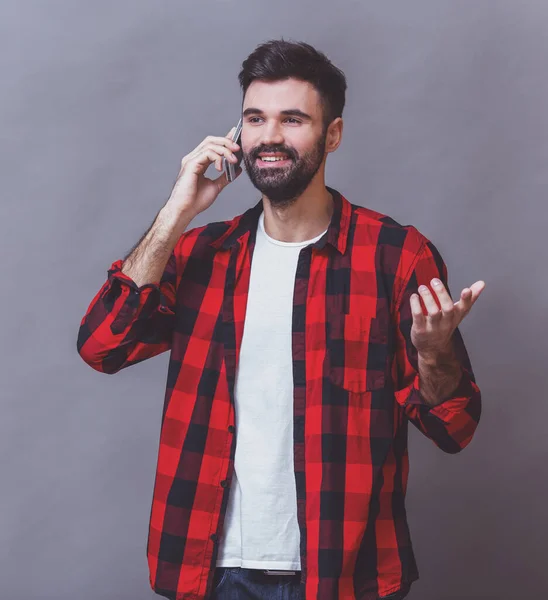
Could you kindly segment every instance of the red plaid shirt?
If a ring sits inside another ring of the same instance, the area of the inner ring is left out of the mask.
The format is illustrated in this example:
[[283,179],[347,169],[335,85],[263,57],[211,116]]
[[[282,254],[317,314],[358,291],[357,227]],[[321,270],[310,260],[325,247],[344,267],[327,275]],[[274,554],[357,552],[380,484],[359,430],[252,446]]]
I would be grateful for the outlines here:
[[[436,247],[413,226],[403,226],[386,215],[350,203],[331,187],[335,209],[326,235],[300,252],[296,274],[292,320],[294,399],[294,460],[302,572],[301,585],[305,600],[374,600],[408,588],[418,577],[404,506],[408,475],[407,435],[409,421],[446,453],[457,453],[470,442],[480,418],[481,397],[459,329],[453,338],[463,373],[453,397],[431,409],[420,394],[416,350],[409,339],[412,321],[409,299],[421,284],[429,285],[435,275],[447,285],[447,269]],[[231,221],[214,223],[184,232],[173,251],[160,282],[138,286],[121,271],[122,259],[112,263],[108,278],[91,303],[81,323],[77,347],[82,358],[96,370],[110,374],[170,349],[170,356],[147,548],[151,587],[157,594],[173,600],[201,600],[209,597],[232,477],[235,446],[234,386],[244,322],[256,228],[262,207],[262,202]]]

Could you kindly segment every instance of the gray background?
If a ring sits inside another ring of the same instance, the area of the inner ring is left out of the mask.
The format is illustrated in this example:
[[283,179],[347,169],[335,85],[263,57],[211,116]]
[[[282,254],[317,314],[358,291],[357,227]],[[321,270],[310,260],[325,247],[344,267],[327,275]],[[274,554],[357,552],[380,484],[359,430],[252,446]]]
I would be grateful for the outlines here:
[[[548,166],[548,3],[544,0],[453,0],[297,2],[133,0],[55,1],[2,0],[0,7],[0,114],[2,197],[0,207],[2,372],[0,434],[0,599],[142,600],[156,598],[149,588],[145,549],[168,357],[167,353],[111,377],[92,371],[76,353],[76,333],[87,306],[106,278],[106,269],[138,240],[168,196],[182,158],[208,134],[225,135],[239,115],[240,95],[236,77],[243,59],[260,43],[275,36],[307,41],[324,51],[347,75],[349,86],[343,145],[328,161],[327,182],[351,200],[416,226],[438,246],[448,266],[453,297],[477,279],[486,280],[486,290],[461,327],[484,398],[483,420],[471,445],[459,456],[446,455],[412,428],[410,442],[411,470],[407,508],[421,575],[409,600],[542,598],[546,592],[546,502],[547,285],[545,276]],[[244,174],[195,224],[233,217],[260,198]]]

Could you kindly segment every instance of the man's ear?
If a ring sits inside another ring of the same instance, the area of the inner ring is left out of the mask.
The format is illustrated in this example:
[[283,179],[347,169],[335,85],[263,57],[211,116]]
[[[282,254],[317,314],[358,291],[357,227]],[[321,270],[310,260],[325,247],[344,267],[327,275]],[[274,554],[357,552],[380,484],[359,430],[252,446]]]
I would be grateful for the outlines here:
[[333,152],[338,149],[341,143],[342,139],[343,125],[343,121],[342,117],[338,117],[331,122],[328,127],[326,138],[326,152]]

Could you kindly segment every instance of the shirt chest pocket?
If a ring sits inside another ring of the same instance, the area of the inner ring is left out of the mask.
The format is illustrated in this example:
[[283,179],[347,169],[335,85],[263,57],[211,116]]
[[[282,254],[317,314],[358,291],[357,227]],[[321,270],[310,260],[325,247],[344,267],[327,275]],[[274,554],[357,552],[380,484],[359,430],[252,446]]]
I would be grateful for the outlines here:
[[339,313],[328,318],[327,345],[327,355],[329,377],[332,383],[352,392],[363,392],[383,388],[385,384],[388,354],[388,330],[385,322],[377,317]]

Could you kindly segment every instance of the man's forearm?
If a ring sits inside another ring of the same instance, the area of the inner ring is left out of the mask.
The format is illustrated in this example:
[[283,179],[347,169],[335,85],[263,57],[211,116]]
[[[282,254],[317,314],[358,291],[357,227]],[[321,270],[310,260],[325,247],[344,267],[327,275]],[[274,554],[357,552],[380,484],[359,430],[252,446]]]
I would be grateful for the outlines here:
[[440,352],[434,355],[425,356],[418,352],[418,363],[420,384],[419,386],[421,395],[430,406],[435,406],[447,399],[450,398],[458,386],[462,375],[461,365],[454,352],[452,347],[443,352]]
[[132,279],[139,286],[151,283],[159,283],[170,256],[180,237],[194,217],[186,214],[175,214],[165,206],[158,214],[154,222],[139,242],[129,254],[122,265],[122,272]]

